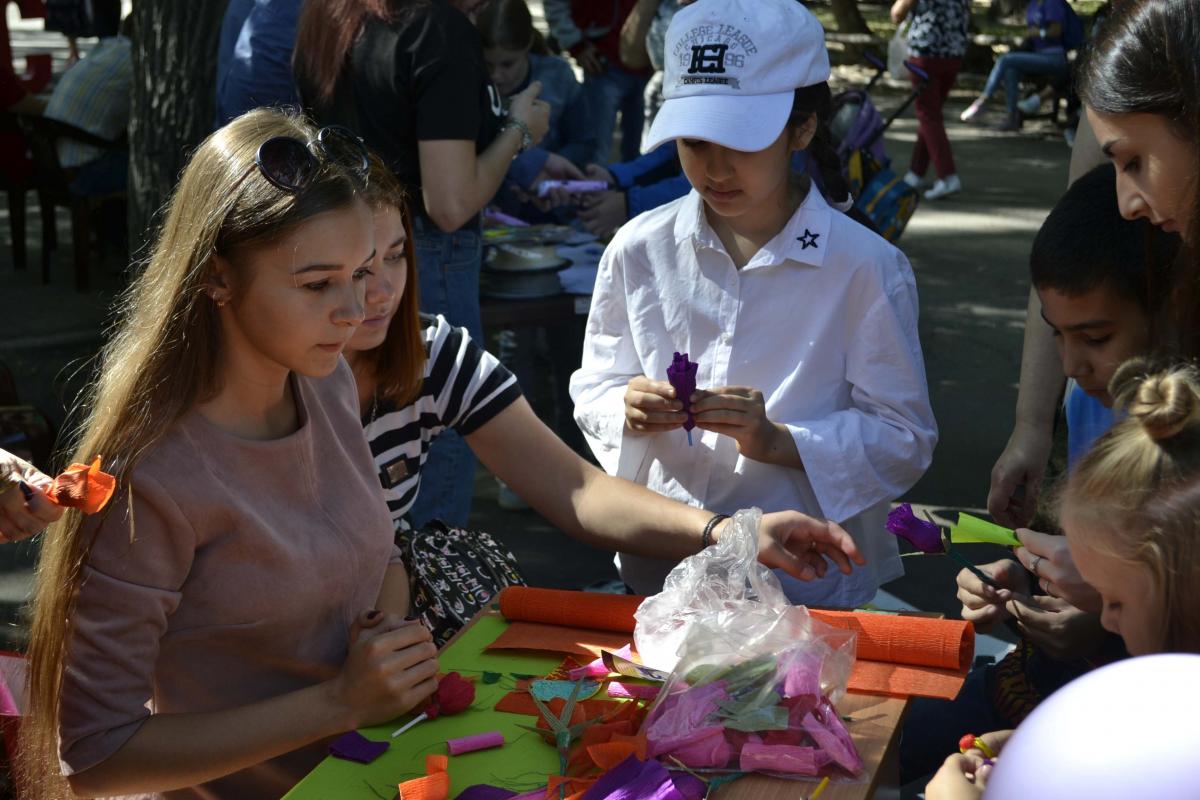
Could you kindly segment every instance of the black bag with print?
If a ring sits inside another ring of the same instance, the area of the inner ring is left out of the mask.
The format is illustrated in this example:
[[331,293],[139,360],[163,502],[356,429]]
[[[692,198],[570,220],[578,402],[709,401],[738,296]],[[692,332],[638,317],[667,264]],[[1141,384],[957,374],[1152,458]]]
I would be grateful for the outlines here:
[[397,540],[410,582],[412,614],[418,616],[431,632],[436,646],[441,647],[460,630],[506,586],[525,584],[515,557],[487,533],[451,527],[438,520],[434,520],[418,531],[398,531]]

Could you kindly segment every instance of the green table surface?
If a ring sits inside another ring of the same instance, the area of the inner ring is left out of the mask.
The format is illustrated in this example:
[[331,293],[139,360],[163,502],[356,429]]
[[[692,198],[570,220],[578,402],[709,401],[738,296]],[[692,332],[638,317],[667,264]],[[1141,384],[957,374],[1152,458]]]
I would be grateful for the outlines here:
[[[442,672],[457,671],[476,680],[477,697],[471,709],[458,715],[423,722],[393,740],[390,736],[408,717],[359,731],[368,739],[391,742],[391,748],[369,765],[328,757],[286,795],[285,800],[343,800],[395,798],[398,783],[424,775],[426,755],[447,755],[446,740],[489,731],[501,731],[507,741],[503,747],[450,757],[451,799],[469,785],[486,783],[526,792],[545,785],[547,774],[558,774],[558,753],[537,735],[518,726],[536,724],[535,717],[497,712],[493,707],[514,686],[513,674],[542,676],[559,666],[562,657],[484,652],[485,648],[504,631],[508,623],[495,611],[481,616],[442,652],[439,659]],[[502,674],[500,682],[486,685],[479,679],[484,671]]]

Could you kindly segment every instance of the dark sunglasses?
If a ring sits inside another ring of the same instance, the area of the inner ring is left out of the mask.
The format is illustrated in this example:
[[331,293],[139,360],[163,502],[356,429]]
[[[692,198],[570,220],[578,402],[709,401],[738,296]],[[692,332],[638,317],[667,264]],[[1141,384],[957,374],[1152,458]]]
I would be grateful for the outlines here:
[[323,161],[334,163],[357,177],[366,186],[369,170],[368,151],[361,138],[345,127],[335,125],[321,128],[315,140],[307,142],[288,136],[273,137],[262,143],[256,153],[255,162],[264,177],[278,188],[290,193],[299,193],[311,184]]

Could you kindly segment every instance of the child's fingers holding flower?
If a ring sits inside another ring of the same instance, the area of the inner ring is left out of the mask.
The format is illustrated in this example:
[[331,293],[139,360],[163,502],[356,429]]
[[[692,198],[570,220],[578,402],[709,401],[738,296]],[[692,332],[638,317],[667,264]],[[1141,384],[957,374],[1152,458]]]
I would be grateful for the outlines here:
[[762,392],[751,387],[726,386],[708,390],[698,390],[692,397],[691,408],[697,427],[729,436],[737,441],[739,451],[743,456],[762,462],[802,467],[792,436],[786,427],[772,422],[768,417]]
[[682,403],[676,398],[674,389],[668,381],[655,381],[645,376],[637,376],[628,383],[624,398],[627,430],[642,433],[652,433],[672,430],[681,427],[687,419]]
[[975,764],[966,756],[957,753],[948,757],[931,781],[927,785],[925,791],[926,800],[976,800],[982,797],[982,786],[975,783]]

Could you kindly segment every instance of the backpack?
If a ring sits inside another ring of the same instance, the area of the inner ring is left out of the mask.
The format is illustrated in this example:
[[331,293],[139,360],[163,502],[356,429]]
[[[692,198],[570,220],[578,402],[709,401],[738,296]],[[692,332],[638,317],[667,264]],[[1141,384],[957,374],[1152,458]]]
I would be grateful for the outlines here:
[[440,649],[506,586],[525,584],[515,557],[488,533],[451,527],[438,520],[433,520],[422,529],[398,531],[396,538],[410,582],[412,616],[417,616],[432,633],[434,642]]
[[852,193],[856,199],[854,207],[869,218],[875,230],[889,242],[897,242],[917,207],[920,195],[917,189],[908,185],[892,170],[876,161],[868,151],[858,150],[851,154],[848,164],[848,178]]

